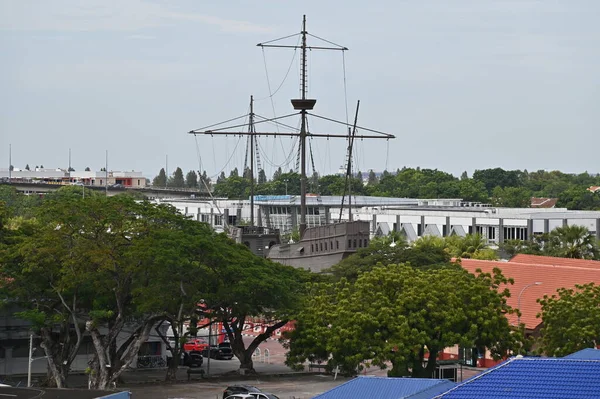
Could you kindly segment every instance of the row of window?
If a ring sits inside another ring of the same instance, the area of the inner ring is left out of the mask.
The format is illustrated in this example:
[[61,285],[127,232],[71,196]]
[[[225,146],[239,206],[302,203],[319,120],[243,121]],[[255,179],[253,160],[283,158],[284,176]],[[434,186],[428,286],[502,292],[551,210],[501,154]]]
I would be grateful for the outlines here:
[[[311,244],[311,253],[314,253],[323,251],[334,250],[334,242],[329,240],[329,246],[327,241],[323,241],[315,244]],[[348,239],[347,245],[347,249],[367,247],[368,245],[368,239],[358,239]],[[335,249],[338,250],[339,248],[339,242],[337,239],[335,242]]]
[[[288,215],[292,214],[291,207],[279,206],[271,206],[273,207],[269,207],[269,213],[272,215]],[[307,207],[307,215],[319,215],[319,208],[317,207]]]

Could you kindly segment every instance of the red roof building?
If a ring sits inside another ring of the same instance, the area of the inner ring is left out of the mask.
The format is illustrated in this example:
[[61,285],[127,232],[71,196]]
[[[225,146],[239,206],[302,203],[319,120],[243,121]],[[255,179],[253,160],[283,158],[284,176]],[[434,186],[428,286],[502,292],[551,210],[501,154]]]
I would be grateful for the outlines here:
[[509,262],[556,266],[567,266],[600,269],[600,261],[588,260],[582,259],[564,258],[523,254],[516,254]]
[[[541,257],[528,255],[519,255],[509,262],[462,259],[461,264],[465,269],[474,274],[478,268],[487,273],[491,273],[494,268],[500,268],[505,277],[514,279],[514,284],[507,286],[511,293],[511,297],[507,301],[510,306],[521,311],[521,320],[528,330],[535,330],[542,321],[535,316],[541,311],[541,307],[536,300],[546,295],[552,296],[560,288],[571,288],[578,284],[584,284],[592,282],[600,285],[600,271],[599,262],[560,258]],[[507,315],[511,325],[517,325],[517,314]]]

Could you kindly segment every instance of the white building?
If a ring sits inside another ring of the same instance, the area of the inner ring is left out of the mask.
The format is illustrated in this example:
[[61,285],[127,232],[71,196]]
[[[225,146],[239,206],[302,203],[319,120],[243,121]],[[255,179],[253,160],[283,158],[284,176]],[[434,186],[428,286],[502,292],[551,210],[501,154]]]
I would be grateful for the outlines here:
[[[418,199],[352,196],[352,212],[354,220],[362,220],[371,222],[371,235],[386,234],[390,231],[403,231],[410,241],[424,235],[447,236],[453,233],[462,236],[472,233],[480,233],[490,244],[498,244],[507,239],[528,239],[536,234],[548,232],[559,226],[570,225],[580,225],[585,227],[593,234],[600,238],[600,211],[573,211],[562,208],[499,208],[484,204],[463,202],[459,199]],[[231,200],[219,199],[214,201],[193,199],[179,200],[159,200],[174,206],[186,215],[196,220],[208,223],[218,231],[223,231],[226,224],[233,225],[250,222],[250,200]],[[255,224],[279,229],[281,233],[288,233],[296,229],[299,224],[300,210],[300,198],[296,196],[256,196],[254,206]],[[308,227],[349,220],[347,207],[340,215],[341,197],[329,196],[308,196],[307,201],[307,223]]]
[[124,187],[135,188],[146,187],[146,179],[141,172],[131,171],[92,171],[69,171],[65,169],[58,168],[54,169],[44,168],[35,168],[30,170],[14,168],[11,172],[8,168],[0,169],[0,178],[4,180],[9,179],[16,182],[29,182],[64,185],[75,184],[82,184],[88,186],[104,187],[118,184]]

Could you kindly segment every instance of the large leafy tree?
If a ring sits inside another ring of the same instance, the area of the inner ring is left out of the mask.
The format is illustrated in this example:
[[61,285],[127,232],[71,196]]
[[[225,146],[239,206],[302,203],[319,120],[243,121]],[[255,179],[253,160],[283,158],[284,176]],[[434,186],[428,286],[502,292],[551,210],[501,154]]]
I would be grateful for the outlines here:
[[342,371],[351,374],[361,369],[363,362],[386,368],[391,363],[390,376],[433,377],[438,353],[445,348],[456,345],[468,347],[487,347],[497,359],[517,345],[518,334],[513,333],[504,314],[513,310],[506,304],[507,290],[500,291],[500,285],[510,282],[496,269],[493,275],[487,274],[473,275],[456,265],[425,269],[416,269],[407,265],[381,265],[360,275],[354,284],[344,279],[334,284],[321,284],[314,287],[297,318],[296,329],[288,335],[290,349],[286,362],[293,367],[309,359],[327,361],[329,367],[339,366]]
[[[240,370],[247,372],[254,372],[252,355],[259,344],[267,339],[277,330],[289,322],[291,315],[298,310],[299,300],[309,275],[306,271],[272,262],[263,258],[253,256],[248,248],[240,244],[235,244],[225,236],[219,234],[213,241],[214,248],[229,248],[229,250],[215,251],[210,259],[203,260],[207,269],[205,276],[210,285],[210,292],[205,298],[205,304],[214,322],[222,323],[231,344],[234,355],[240,360]],[[266,330],[255,338],[247,347],[243,339],[243,328],[246,321],[251,316],[264,318]]]
[[562,288],[558,290],[557,295],[550,296],[546,295],[538,301],[541,305],[541,313],[537,315],[542,318],[543,326],[541,332],[540,351],[549,356],[556,356],[561,357],[582,349],[596,347],[600,341],[600,286],[590,283],[582,285],[578,285],[574,288]]
[[84,334],[90,334],[96,353],[90,364],[90,385],[101,389],[118,378],[131,362],[157,320],[163,317],[162,306],[151,308],[143,300],[144,284],[151,261],[143,256],[156,229],[171,229],[171,219],[181,217],[173,208],[135,201],[127,196],[83,198],[68,194],[48,198],[37,212],[34,228],[8,249],[12,257],[2,271],[4,280],[11,282],[4,286],[8,295],[22,307],[21,317],[30,320],[41,337],[53,378],[58,386],[64,386],[69,367],[75,356]]

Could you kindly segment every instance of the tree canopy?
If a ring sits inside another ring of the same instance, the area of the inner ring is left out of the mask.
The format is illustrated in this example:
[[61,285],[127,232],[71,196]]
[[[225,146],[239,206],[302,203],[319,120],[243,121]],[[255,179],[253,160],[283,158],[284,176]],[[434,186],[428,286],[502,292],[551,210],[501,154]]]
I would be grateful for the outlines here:
[[[17,317],[31,321],[36,332],[41,336],[55,385],[65,386],[66,377],[84,336],[92,340],[94,352],[89,375],[91,386],[102,388],[115,381],[131,362],[155,325],[162,320],[171,323],[174,331],[195,317],[197,306],[202,299],[210,311],[212,322],[222,321],[225,326],[241,368],[253,370],[252,354],[255,347],[271,335],[262,333],[247,349],[240,332],[247,317],[264,317],[271,333],[286,322],[297,305],[307,277],[306,272],[256,257],[243,245],[235,243],[222,234],[218,234],[206,224],[187,219],[173,207],[135,200],[126,196],[107,197],[90,195],[85,197],[71,187],[66,187],[49,196],[26,217],[11,217],[10,208],[2,204],[0,260],[0,280],[10,283],[0,286],[3,296],[22,309]],[[169,349],[175,358],[182,348],[177,345]]]
[[[504,207],[529,207],[531,197],[547,197],[558,198],[557,206],[565,207],[569,209],[594,210],[600,209],[600,193],[594,193],[587,190],[589,186],[600,185],[600,175],[593,175],[586,172],[575,175],[554,171],[549,172],[543,170],[532,172],[517,170],[506,170],[499,168],[476,170],[470,178],[465,172],[458,178],[446,172],[435,169],[405,168],[392,173],[384,171],[378,179],[374,172],[370,171],[366,185],[358,175],[351,177],[352,194],[391,197],[424,198],[460,198],[466,201],[482,202]],[[288,179],[288,194],[296,194],[300,191],[295,182],[294,172],[284,174],[280,167],[273,175],[271,180],[267,181],[265,174],[259,172],[256,189],[257,193],[273,195],[284,195],[286,186],[280,183]],[[344,177],[340,175],[317,176],[310,177],[310,191],[323,195],[342,195],[344,191]],[[237,180],[240,176],[235,168],[227,179],[224,173],[219,177],[215,189],[230,194],[231,198],[242,198],[247,197],[246,186],[227,184],[229,179]],[[220,184],[228,185],[227,189],[219,189]]]
[[432,377],[438,352],[455,344],[466,347],[487,347],[497,359],[518,345],[517,338],[509,326],[505,313],[513,310],[506,304],[507,290],[499,291],[499,284],[511,282],[503,277],[499,270],[495,270],[493,275],[485,274],[474,276],[456,265],[422,269],[416,269],[408,265],[380,264],[370,271],[361,274],[353,284],[344,278],[336,283],[321,283],[313,285],[296,320],[296,329],[289,333],[287,364],[294,367],[308,359],[326,361],[330,368],[339,367],[343,372],[352,374],[361,369],[364,363],[386,368],[389,361],[392,365],[389,376]]
[[537,301],[541,304],[541,313],[537,315],[542,319],[543,324],[541,332],[540,351],[549,356],[561,357],[586,348],[595,348],[600,342],[600,287],[592,283],[582,285],[578,285],[574,288],[562,288],[558,290],[557,295],[550,296],[546,295]]

